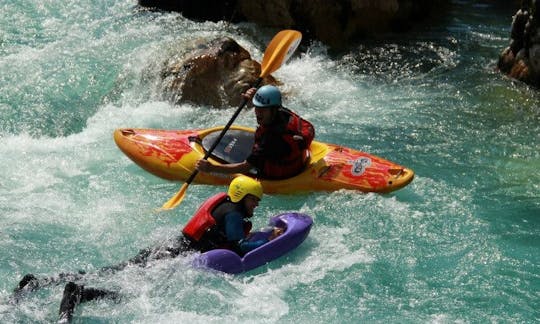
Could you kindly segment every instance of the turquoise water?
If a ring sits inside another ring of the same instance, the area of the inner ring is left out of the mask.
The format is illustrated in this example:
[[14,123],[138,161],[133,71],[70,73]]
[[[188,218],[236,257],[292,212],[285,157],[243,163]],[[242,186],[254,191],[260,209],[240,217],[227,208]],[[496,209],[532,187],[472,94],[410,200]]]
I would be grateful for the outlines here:
[[[88,275],[84,284],[95,287],[112,287],[125,296],[118,302],[104,300],[81,305],[74,316],[77,323],[179,323],[190,322],[291,323],[416,323],[495,322],[527,323],[540,321],[540,171],[540,94],[495,72],[498,53],[508,44],[511,16],[517,8],[486,1],[454,1],[449,15],[433,28],[391,37],[385,42],[367,41],[343,54],[332,53],[320,44],[312,43],[275,73],[290,94],[286,104],[316,124],[318,139],[370,152],[412,168],[418,175],[408,187],[386,195],[344,191],[287,196],[266,196],[259,207],[254,226],[264,226],[268,217],[282,211],[299,210],[313,216],[315,224],[306,242],[291,254],[256,270],[235,277],[191,268],[189,257],[152,263],[148,268],[133,267],[109,276]],[[226,124],[236,107],[221,110],[189,105],[174,106],[161,98],[157,84],[160,65],[169,54],[200,37],[232,36],[259,61],[266,44],[276,32],[247,24],[193,23],[176,14],[139,12],[134,1],[86,1],[70,2],[3,0],[0,21],[0,151],[0,323],[55,322],[64,286],[51,286],[29,295],[16,306],[7,302],[15,285],[25,273],[47,276],[83,269],[87,272],[128,259],[140,249],[173,238],[202,200],[223,188],[191,185],[184,202],[174,211],[155,213],[181,186],[152,176],[137,167],[118,150],[112,139],[113,129],[123,127],[182,129]],[[237,124],[255,125],[251,111],[240,115]]]

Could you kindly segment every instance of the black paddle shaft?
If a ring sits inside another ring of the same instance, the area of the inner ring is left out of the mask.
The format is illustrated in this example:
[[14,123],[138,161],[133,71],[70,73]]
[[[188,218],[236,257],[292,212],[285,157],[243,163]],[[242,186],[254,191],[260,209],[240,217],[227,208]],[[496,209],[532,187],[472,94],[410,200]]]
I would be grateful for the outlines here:
[[[215,140],[211,147],[208,149],[203,158],[205,160],[209,159],[208,158],[217,146],[234,121],[247,103],[249,99],[243,98],[242,102],[235,112],[232,117],[222,130],[219,136]],[[192,182],[198,173],[198,169],[195,169],[185,183],[190,184]],[[259,77],[253,86],[254,88],[258,88],[264,78]]]

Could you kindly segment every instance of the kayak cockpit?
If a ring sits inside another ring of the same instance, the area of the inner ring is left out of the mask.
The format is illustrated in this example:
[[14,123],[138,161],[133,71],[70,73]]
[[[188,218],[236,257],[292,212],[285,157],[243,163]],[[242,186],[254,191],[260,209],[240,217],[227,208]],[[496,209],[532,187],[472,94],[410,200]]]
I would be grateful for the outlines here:
[[[242,130],[234,129],[229,129],[214,149],[210,156],[214,159],[222,163],[238,163],[244,161],[248,157],[251,152],[254,141],[254,133]],[[210,133],[203,137],[200,143],[206,153],[211,149],[221,132],[216,131]]]

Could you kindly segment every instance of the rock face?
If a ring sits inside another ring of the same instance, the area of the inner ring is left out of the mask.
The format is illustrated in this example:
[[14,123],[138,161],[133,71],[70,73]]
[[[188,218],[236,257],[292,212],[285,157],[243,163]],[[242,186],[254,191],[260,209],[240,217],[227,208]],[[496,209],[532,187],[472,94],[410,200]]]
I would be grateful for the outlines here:
[[[191,19],[216,21],[223,20],[235,22],[248,21],[267,26],[283,29],[290,28],[300,30],[305,38],[315,38],[335,48],[345,46],[355,37],[393,30],[402,30],[418,20],[429,17],[433,9],[450,0],[197,0],[137,0],[141,6],[182,12],[184,16]],[[222,38],[197,45],[191,52],[175,55],[166,61],[161,74],[161,90],[167,98],[175,103],[190,102],[197,105],[208,105],[220,108],[239,105],[242,99],[240,94],[253,84],[260,74],[260,64],[252,59],[249,53],[230,38]],[[268,76],[263,80],[263,84],[276,84],[274,77]]]
[[236,22],[239,20],[235,14],[235,11],[237,0],[167,0],[137,0],[140,6],[148,8],[170,11],[180,11],[187,18],[197,20],[201,20],[218,21],[222,20]]
[[511,77],[536,87],[540,87],[540,30],[539,26],[540,18],[540,6],[536,7],[536,0],[531,1],[525,0],[521,4],[521,8],[514,14],[511,30],[511,37],[509,46],[502,51],[499,57],[498,64],[498,68],[504,73]]
[[292,28],[301,31],[306,37],[317,39],[333,47],[342,47],[355,37],[390,31],[400,31],[406,29],[419,20],[430,17],[434,12],[439,12],[443,4],[449,3],[449,0],[230,0],[226,1],[214,0],[200,0],[196,1],[182,0],[138,0],[141,6],[151,7],[182,12],[185,17],[192,19],[217,21],[224,20],[235,22],[242,21],[253,22],[262,26],[276,27],[281,29]]
[[445,2],[438,0],[306,0],[238,0],[238,9],[248,20],[261,25],[279,28],[294,28],[299,30],[309,37],[317,39],[333,47],[342,47],[355,37],[375,34],[380,32],[404,30],[418,20],[429,17],[439,3]]
[[[172,57],[165,63],[161,73],[162,81],[162,88],[166,97],[175,103],[189,102],[195,104],[212,106],[218,108],[237,106],[241,103],[241,93],[248,89],[257,79],[260,74],[261,67],[259,63],[251,59],[250,54],[235,41],[227,36],[207,42],[203,40],[197,44],[195,49],[187,54]],[[277,82],[272,76],[268,76],[263,79],[263,84],[276,84]]]

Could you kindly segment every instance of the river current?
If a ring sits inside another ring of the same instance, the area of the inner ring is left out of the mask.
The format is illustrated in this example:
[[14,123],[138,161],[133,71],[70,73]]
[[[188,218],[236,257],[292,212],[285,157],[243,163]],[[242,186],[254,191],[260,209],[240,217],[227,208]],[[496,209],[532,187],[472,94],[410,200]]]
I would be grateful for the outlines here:
[[[509,42],[511,17],[517,8],[492,1],[452,1],[452,9],[432,27],[360,42],[345,52],[336,53],[316,42],[306,44],[275,74],[288,94],[284,104],[314,123],[319,141],[335,143],[375,154],[413,169],[417,176],[407,187],[386,195],[350,191],[264,196],[254,219],[255,227],[265,226],[269,216],[288,210],[305,212],[315,219],[312,231],[301,247],[268,265],[238,276],[192,268],[189,256],[151,263],[146,268],[131,267],[112,275],[95,275],[97,268],[127,260],[143,248],[155,245],[175,236],[204,199],[224,188],[191,184],[183,204],[169,212],[154,211],[179,190],[181,184],[164,181],[139,168],[119,151],[111,137],[115,128],[128,127],[177,129],[200,128],[226,124],[236,107],[213,108],[186,104],[176,106],[162,99],[157,84],[161,61],[198,38],[233,37],[258,60],[276,31],[246,24],[192,22],[175,13],[137,11],[134,1],[51,1],[1,0],[0,27],[0,323],[55,322],[64,285],[53,285],[27,295],[15,305],[8,300],[22,275],[52,276],[64,272],[86,271],[85,286],[115,289],[123,296],[119,301],[102,300],[81,305],[75,312],[75,323],[369,323],[528,323],[540,321],[540,285],[540,93],[495,71],[498,54]],[[236,124],[255,126],[252,110],[239,115]]]

